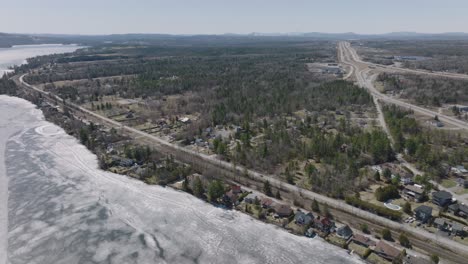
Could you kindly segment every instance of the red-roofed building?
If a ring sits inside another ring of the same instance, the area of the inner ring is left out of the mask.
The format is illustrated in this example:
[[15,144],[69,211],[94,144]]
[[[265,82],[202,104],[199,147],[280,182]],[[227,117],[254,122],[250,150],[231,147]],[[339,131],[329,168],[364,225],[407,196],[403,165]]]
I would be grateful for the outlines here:
[[274,203],[272,199],[268,198],[262,198],[261,201],[261,206],[264,208],[270,208],[272,207]]

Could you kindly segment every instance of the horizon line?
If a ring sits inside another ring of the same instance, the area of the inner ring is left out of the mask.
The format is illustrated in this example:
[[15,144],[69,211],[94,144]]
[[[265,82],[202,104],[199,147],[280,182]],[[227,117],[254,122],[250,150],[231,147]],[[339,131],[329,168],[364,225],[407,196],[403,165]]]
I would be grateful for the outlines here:
[[57,35],[80,36],[99,36],[122,35],[160,35],[183,36],[213,36],[234,35],[245,36],[258,34],[266,36],[299,36],[305,34],[318,34],[341,35],[349,34],[358,35],[387,35],[396,34],[429,35],[460,34],[458,35],[464,34],[468,35],[468,32],[428,32],[406,31],[396,31],[380,33],[367,33],[345,32],[306,31],[302,32],[259,32],[255,31],[247,33],[223,32],[225,33],[169,33],[147,32],[138,32],[116,33],[101,33],[97,34],[81,33],[30,33],[10,32],[0,31],[0,33],[6,34],[29,35]]

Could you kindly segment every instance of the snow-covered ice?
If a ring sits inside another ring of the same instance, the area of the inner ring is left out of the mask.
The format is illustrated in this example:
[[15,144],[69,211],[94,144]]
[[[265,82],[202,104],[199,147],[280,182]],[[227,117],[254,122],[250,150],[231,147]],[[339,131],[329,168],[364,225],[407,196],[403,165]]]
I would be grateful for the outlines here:
[[[360,263],[359,259],[350,256],[343,250],[327,243],[319,238],[311,239],[292,235],[281,229],[258,221],[242,213],[216,208],[188,194],[159,186],[150,186],[127,177],[99,170],[96,157],[60,128],[43,120],[42,113],[26,101],[0,95],[0,128],[2,135],[10,135],[5,151],[5,168],[9,179],[8,214],[8,259],[10,263],[208,263]],[[2,187],[5,179],[0,177]],[[1,139],[2,148],[6,140]]]

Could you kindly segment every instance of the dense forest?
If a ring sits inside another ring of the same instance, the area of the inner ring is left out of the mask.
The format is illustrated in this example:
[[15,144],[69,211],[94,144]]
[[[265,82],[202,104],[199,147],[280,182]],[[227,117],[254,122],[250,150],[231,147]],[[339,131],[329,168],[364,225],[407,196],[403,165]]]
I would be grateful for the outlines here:
[[433,77],[411,74],[383,73],[379,75],[377,81],[383,82],[384,91],[389,92],[393,91],[398,92],[402,98],[409,99],[421,105],[434,106],[438,107],[444,104],[468,104],[468,81],[450,78],[437,77]]
[[[394,160],[394,153],[384,132],[371,125],[368,129],[358,126],[356,119],[366,119],[375,114],[372,98],[366,90],[332,76],[309,71],[306,62],[334,62],[336,58],[336,47],[327,42],[311,42],[306,45],[302,43],[280,43],[244,46],[203,47],[109,47],[81,50],[72,54],[39,57],[20,67],[18,71],[28,71],[32,65],[40,69],[27,77],[27,81],[44,86],[46,90],[56,93],[62,97],[81,104],[90,103],[94,106],[111,111],[112,105],[102,98],[109,97],[137,99],[145,103],[145,111],[138,114],[143,122],[192,114],[198,116],[177,135],[176,140],[182,144],[191,144],[197,139],[210,142],[210,148],[222,159],[258,170],[274,174],[292,184],[297,184],[336,197],[343,198],[346,192],[352,192],[361,188],[362,167]],[[218,127],[237,130],[233,136],[213,138],[207,131]],[[169,98],[176,98],[175,107],[169,109]]]
[[17,91],[17,89],[16,85],[13,81],[9,79],[7,75],[3,75],[2,79],[1,77],[0,80],[0,94],[12,95],[16,95]]

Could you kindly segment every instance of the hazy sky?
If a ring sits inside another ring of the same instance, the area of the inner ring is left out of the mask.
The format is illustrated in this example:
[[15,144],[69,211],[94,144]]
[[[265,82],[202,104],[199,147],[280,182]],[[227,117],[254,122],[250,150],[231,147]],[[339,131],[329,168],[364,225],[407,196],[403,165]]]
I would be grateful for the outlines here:
[[468,0],[292,0],[165,0],[2,0],[0,4],[0,32],[37,33],[99,34],[122,33],[159,33],[192,34],[269,32],[337,32],[380,33],[400,31],[435,32],[468,32]]

